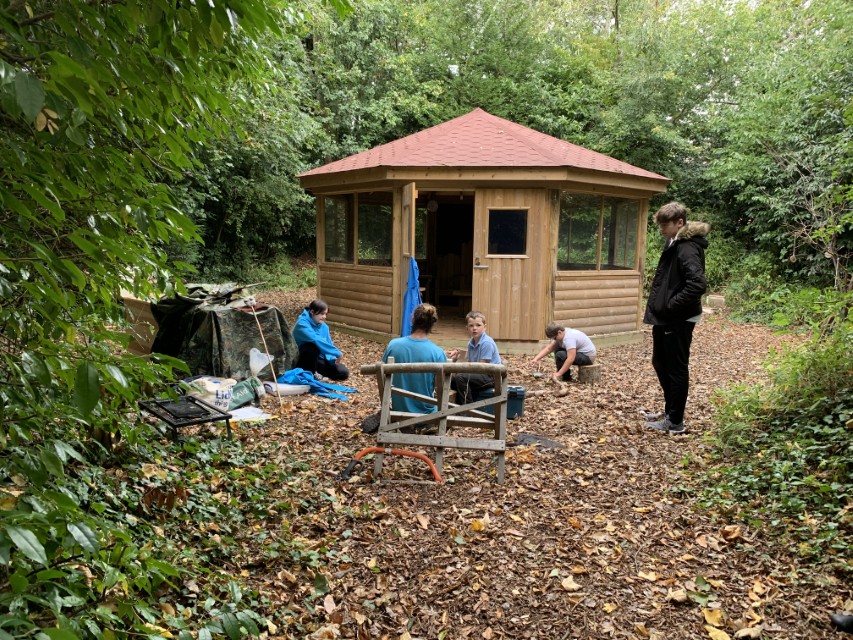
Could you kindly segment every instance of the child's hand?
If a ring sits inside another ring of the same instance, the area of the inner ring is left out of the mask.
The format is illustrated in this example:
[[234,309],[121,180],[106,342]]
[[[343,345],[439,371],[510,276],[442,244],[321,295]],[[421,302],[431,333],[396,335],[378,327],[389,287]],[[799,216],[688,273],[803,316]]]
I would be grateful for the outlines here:
[[456,362],[458,358],[459,354],[459,350],[457,349],[453,349],[448,352],[448,358],[454,362]]

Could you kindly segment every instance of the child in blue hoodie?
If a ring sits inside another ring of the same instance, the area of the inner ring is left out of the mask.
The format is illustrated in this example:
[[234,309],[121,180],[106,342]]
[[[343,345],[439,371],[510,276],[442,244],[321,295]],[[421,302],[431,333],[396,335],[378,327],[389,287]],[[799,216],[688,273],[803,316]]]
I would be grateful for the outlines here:
[[346,380],[349,376],[349,370],[342,363],[342,353],[332,342],[328,326],[325,321],[328,313],[328,304],[323,300],[315,299],[305,308],[298,318],[292,332],[294,338],[299,349],[298,367],[337,381]]

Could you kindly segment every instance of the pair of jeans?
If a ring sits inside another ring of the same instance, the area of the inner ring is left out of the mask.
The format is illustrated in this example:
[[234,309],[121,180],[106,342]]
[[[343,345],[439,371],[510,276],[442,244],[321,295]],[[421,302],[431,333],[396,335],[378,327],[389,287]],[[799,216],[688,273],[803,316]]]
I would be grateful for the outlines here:
[[683,321],[671,324],[653,326],[653,348],[652,363],[664,395],[665,405],[664,411],[672,423],[679,424],[683,422],[689,387],[689,356],[695,322]]
[[349,370],[343,365],[327,359],[321,356],[319,348],[315,343],[304,343],[299,349],[299,356],[296,366],[304,370],[319,374],[332,380],[339,381],[346,380],[349,376]]
[[[585,354],[576,351],[574,360],[572,364],[580,366],[589,366],[593,364],[593,361]],[[565,349],[558,349],[555,353],[555,358],[556,370],[559,371],[564,364],[567,358],[567,353]],[[571,372],[569,368],[563,375],[563,381],[571,381]]]

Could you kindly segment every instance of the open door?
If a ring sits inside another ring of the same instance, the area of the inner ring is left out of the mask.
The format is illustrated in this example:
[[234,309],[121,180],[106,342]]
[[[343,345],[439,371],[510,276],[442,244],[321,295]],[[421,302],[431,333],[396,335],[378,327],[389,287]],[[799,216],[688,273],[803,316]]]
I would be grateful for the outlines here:
[[475,206],[472,286],[473,308],[486,314],[489,336],[499,340],[537,340],[542,337],[551,300],[550,221],[547,190],[530,189],[481,189],[476,191]]
[[409,270],[409,260],[415,251],[415,219],[417,192],[416,184],[412,182],[403,186],[401,190],[395,192],[394,210],[400,212],[399,216],[395,215],[394,243],[396,247],[393,260],[394,275],[392,301],[392,333],[400,335],[404,310],[404,298],[407,290]]

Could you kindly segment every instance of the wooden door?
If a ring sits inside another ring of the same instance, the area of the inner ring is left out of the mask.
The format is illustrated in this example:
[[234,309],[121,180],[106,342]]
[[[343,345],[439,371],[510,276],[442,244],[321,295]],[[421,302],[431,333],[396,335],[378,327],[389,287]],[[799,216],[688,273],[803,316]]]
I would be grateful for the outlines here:
[[394,190],[394,214],[393,239],[392,264],[394,273],[392,299],[392,334],[399,335],[401,330],[404,307],[404,298],[408,284],[409,260],[415,250],[415,211],[417,195],[417,189],[414,182]]
[[544,326],[548,321],[551,301],[552,271],[551,231],[552,219],[547,191],[535,189],[481,189],[476,191],[475,204],[472,291],[472,308],[486,314],[488,334],[498,340],[539,340],[543,335]]

